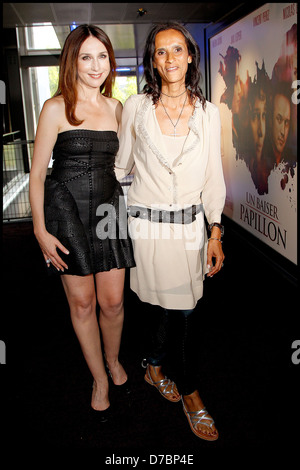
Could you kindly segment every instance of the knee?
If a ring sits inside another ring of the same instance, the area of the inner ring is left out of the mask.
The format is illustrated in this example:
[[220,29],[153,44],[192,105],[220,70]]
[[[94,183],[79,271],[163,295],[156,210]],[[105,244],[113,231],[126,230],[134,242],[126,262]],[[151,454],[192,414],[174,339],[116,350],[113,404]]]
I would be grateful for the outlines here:
[[118,297],[113,296],[109,297],[104,298],[106,299],[101,298],[98,300],[100,305],[102,314],[106,316],[113,317],[111,316],[116,317],[123,313],[123,297]]
[[93,296],[76,296],[78,297],[72,299],[71,306],[71,312],[72,316],[76,318],[78,320],[83,322],[87,320],[93,315],[95,314],[96,304],[95,297]]

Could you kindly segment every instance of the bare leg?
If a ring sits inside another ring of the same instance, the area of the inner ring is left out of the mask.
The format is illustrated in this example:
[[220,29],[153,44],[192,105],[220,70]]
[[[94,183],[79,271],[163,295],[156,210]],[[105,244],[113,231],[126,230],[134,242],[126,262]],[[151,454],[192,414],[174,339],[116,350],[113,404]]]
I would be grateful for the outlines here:
[[100,307],[100,314],[99,321],[103,340],[104,348],[107,364],[112,375],[113,382],[117,385],[121,385],[127,381],[127,375],[119,360],[119,354],[124,318],[123,296],[125,273],[125,269],[114,269],[110,271],[98,273],[96,275],[97,296]]
[[94,284],[94,277],[92,274],[87,276],[77,276],[65,275],[61,276],[66,295],[69,303],[72,323],[86,361],[89,368],[94,379],[94,384],[91,405],[93,409],[100,410],[107,409],[109,405],[108,390],[108,378],[105,369],[101,347],[100,334],[96,314],[96,296]]

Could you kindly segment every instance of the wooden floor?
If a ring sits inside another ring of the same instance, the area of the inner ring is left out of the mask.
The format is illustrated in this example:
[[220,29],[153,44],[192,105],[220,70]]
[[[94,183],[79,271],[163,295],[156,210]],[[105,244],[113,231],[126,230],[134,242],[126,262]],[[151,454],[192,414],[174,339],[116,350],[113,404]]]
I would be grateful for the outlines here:
[[110,395],[114,417],[104,426],[94,420],[90,411],[92,379],[82,355],[70,321],[69,310],[59,278],[48,277],[39,248],[33,234],[30,221],[5,225],[3,229],[3,270],[1,326],[0,338],[6,345],[6,365],[1,366],[1,387],[6,396],[1,402],[7,412],[6,435],[9,441],[17,442],[18,449],[43,446],[50,448],[98,448],[99,464],[113,456],[138,456],[147,460],[151,454],[192,455],[194,464],[200,464],[204,448],[219,448],[276,449],[277,442],[281,448],[292,448],[294,442],[299,441],[299,421],[295,434],[293,430],[299,403],[297,380],[300,368],[291,361],[293,341],[299,338],[298,319],[295,302],[298,298],[298,288],[244,241],[228,229],[224,240],[225,266],[219,275],[205,281],[205,295],[197,311],[194,340],[196,346],[197,374],[200,394],[206,406],[215,420],[220,436],[217,442],[206,442],[198,438],[191,432],[180,403],[173,404],[162,398],[156,390],[143,380],[144,370],[140,364],[148,348],[149,311],[129,289],[127,272],[125,291],[125,321],[121,353],[121,359],[131,379],[133,390],[130,401],[112,387]]

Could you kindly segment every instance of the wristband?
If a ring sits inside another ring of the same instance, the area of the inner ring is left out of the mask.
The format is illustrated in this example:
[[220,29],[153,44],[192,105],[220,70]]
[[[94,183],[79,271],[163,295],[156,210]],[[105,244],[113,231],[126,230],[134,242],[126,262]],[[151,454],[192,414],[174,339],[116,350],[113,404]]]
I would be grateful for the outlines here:
[[221,238],[224,234],[224,226],[218,223],[212,223],[208,225],[209,230],[211,231],[214,226],[218,227],[221,231]]

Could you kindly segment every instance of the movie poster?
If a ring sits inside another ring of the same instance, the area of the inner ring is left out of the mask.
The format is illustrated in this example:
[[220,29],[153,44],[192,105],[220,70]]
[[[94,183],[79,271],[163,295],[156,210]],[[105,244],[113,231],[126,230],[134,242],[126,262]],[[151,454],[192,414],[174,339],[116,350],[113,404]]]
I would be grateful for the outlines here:
[[297,40],[297,3],[268,3],[209,39],[210,61],[211,101],[219,107],[221,117],[222,135],[222,156],[227,192],[224,214],[229,217],[292,262],[297,264],[297,100]]

